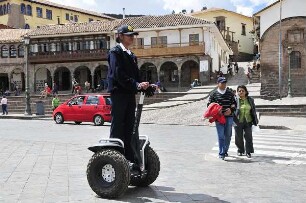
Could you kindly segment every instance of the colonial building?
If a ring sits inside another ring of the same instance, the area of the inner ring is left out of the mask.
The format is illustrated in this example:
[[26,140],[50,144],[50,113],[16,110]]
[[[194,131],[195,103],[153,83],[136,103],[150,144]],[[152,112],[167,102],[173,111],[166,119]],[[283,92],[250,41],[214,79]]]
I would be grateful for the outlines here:
[[233,56],[232,61],[247,61],[252,60],[254,52],[253,38],[250,32],[253,28],[252,18],[241,14],[223,9],[217,8],[212,8],[210,9],[204,9],[204,10],[192,13],[190,15],[207,20],[211,21],[215,23],[219,29],[223,37],[226,41],[233,51]]
[[66,6],[43,0],[0,0],[0,24],[4,24],[14,28],[19,28],[32,29],[43,25],[50,24],[61,24],[69,22],[85,22],[101,20],[113,20],[113,18],[100,13],[85,10],[68,6]]
[[[280,0],[254,14],[255,29],[258,40],[261,59],[261,83],[262,81],[261,93],[264,97],[277,98],[281,95],[282,97],[287,96],[288,92],[289,64],[290,62],[291,72],[290,77],[292,82],[292,92],[293,96],[306,96],[306,15],[306,2],[298,0],[282,0],[282,9],[280,9]],[[280,29],[281,31],[281,87],[279,92],[279,44]],[[279,23],[280,15],[280,10],[282,10],[282,14],[281,27]],[[292,48],[289,61],[288,47]]]
[[213,72],[219,69],[219,67],[228,63],[229,56],[232,52],[223,39],[221,34],[215,24],[201,19],[181,14],[171,14],[173,15],[155,16],[147,16],[110,21],[99,21],[83,23],[70,23],[62,25],[49,25],[40,27],[26,34],[24,37],[30,39],[28,60],[29,64],[30,91],[39,92],[43,87],[43,85],[46,81],[50,86],[54,80],[59,86],[60,91],[71,90],[71,79],[74,77],[83,86],[86,80],[91,83],[92,87],[96,87],[102,79],[106,79],[108,67],[107,57],[107,53],[110,48],[116,44],[115,40],[117,27],[123,24],[131,25],[139,34],[132,49],[138,58],[138,64],[140,68],[142,79],[153,83],[159,80],[168,91],[180,91],[188,88],[194,79],[198,79],[204,84],[210,82],[211,77]]
[[30,30],[20,29],[0,29],[0,43],[1,57],[0,62],[1,60],[0,67],[0,90],[4,91],[8,89],[12,90],[12,84],[15,83],[23,91],[25,87],[24,54],[24,46],[22,40],[22,36]]

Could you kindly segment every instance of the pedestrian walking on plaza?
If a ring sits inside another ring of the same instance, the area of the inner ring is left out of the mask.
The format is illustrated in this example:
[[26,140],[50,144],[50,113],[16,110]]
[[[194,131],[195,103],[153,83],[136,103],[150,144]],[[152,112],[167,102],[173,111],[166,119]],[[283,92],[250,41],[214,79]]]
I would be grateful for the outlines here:
[[75,86],[78,84],[75,78],[73,76],[72,81],[72,94],[73,94],[75,90]]
[[4,113],[1,115],[7,115],[8,114],[7,107],[7,99],[5,95],[4,94],[1,100],[2,112]]
[[[242,156],[246,151],[246,156],[251,159],[251,153],[254,153],[252,133],[252,125],[253,125],[257,126],[258,122],[254,100],[254,99],[250,97],[246,87],[247,86],[241,85],[237,87],[238,96],[236,100],[237,106],[237,108],[235,112],[234,121],[236,125],[234,128],[235,130],[235,143],[238,149],[237,152],[237,156]],[[245,145],[244,142],[244,138],[245,140]]]
[[90,89],[90,84],[87,80],[85,83],[86,94],[87,93],[88,93]]
[[235,69],[235,73],[238,73],[239,71],[239,67],[237,62],[236,61],[234,65]]
[[226,87],[227,81],[225,77],[219,77],[217,81],[218,85],[216,90],[211,93],[207,106],[208,106],[212,103],[217,103],[222,106],[222,109],[220,113],[224,115],[226,120],[225,124],[223,124],[217,121],[215,122],[218,136],[219,152],[219,158],[223,159],[223,161],[226,156],[228,156],[228,151],[230,144],[232,134],[233,116],[236,109],[236,103],[235,98],[233,93],[230,89]]
[[57,94],[58,94],[58,86],[55,81],[54,83],[53,81],[52,90],[52,94],[53,96]]
[[[118,28],[118,35],[115,42],[120,43],[110,50],[108,58],[109,66],[107,80],[108,78],[108,91],[111,95],[112,107],[111,113],[112,117],[110,132],[110,138],[119,138],[124,142],[125,152],[125,157],[132,163],[136,163],[138,169],[142,171],[143,167],[142,162],[140,157],[139,138],[137,133],[133,133],[133,129],[135,121],[136,98],[135,96],[139,90],[149,90],[149,82],[140,82],[140,75],[136,57],[129,49],[133,44],[135,35],[139,34],[133,31],[132,26],[123,25]],[[154,94],[154,88],[152,94]]]

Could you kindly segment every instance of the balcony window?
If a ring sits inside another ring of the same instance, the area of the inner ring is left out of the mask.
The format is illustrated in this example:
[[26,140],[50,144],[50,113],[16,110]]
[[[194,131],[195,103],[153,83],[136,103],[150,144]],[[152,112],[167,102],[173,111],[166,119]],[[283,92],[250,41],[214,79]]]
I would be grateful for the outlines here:
[[3,15],[3,8],[1,4],[0,7],[0,15]]
[[46,9],[46,18],[50,20],[52,20],[52,10],[50,10]]
[[290,58],[290,65],[292,69],[301,69],[301,53],[298,51],[292,51]]
[[76,15],[74,15],[74,22],[78,22],[78,16]]
[[152,48],[157,47],[167,47],[167,36],[161,36],[159,37],[151,37],[151,46]]
[[42,8],[38,7],[36,7],[36,11],[37,15],[38,18],[42,18],[43,16],[42,12]]
[[246,24],[242,24],[242,30],[241,35],[244,35],[245,37],[246,33]]
[[24,57],[24,46],[23,45],[19,45],[18,48],[18,57]]
[[69,20],[70,16],[67,12],[66,14],[66,20],[70,21]]
[[144,38],[138,38],[134,40],[133,48],[134,47],[138,49],[143,49],[144,47]]
[[189,37],[189,45],[191,46],[195,45],[199,45],[199,34],[190,34]]
[[20,7],[20,10],[21,14],[26,14],[26,9],[25,4],[22,3]]
[[1,47],[1,56],[2,58],[6,58],[9,57],[9,51],[7,47],[5,46],[7,45],[5,45]]
[[27,5],[26,11],[26,15],[32,16],[32,9],[31,5]]
[[10,46],[10,57],[13,58],[17,57],[17,53],[16,49],[14,45]]
[[24,28],[26,29],[30,29],[30,28],[29,24],[25,24]]
[[89,18],[89,22],[92,22],[94,20],[91,18]]
[[3,14],[4,16],[7,12],[7,10],[6,5],[3,5]]

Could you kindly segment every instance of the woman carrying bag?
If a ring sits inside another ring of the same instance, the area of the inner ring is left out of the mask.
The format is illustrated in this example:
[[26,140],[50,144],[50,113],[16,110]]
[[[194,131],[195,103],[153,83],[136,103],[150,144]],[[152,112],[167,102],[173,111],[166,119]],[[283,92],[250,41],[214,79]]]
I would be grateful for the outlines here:
[[[238,98],[237,96],[237,109],[235,113],[235,116],[234,121],[236,125],[234,128],[235,128],[235,143],[238,149],[237,154],[238,156],[242,156],[246,151],[246,156],[251,159],[251,153],[254,153],[253,143],[252,130],[252,125],[253,125],[257,126],[258,122],[254,100],[254,99],[248,96],[249,94],[246,87],[247,86],[241,85],[237,87]],[[245,145],[244,142],[244,138],[245,140]]]

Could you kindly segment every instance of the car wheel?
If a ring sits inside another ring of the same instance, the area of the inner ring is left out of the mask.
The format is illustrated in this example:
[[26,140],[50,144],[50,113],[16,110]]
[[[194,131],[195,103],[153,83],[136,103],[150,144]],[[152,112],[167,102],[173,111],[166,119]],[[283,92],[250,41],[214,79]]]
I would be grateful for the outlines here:
[[58,124],[62,124],[64,121],[63,115],[60,113],[56,113],[54,117],[55,122]]
[[75,121],[76,126],[77,125],[80,125],[82,122]]
[[139,176],[135,177],[131,176],[130,185],[135,186],[145,187],[151,184],[156,180],[159,175],[160,167],[160,163],[159,158],[156,152],[149,146],[147,146],[145,150],[145,167],[147,171],[147,174],[144,176]]
[[96,115],[94,118],[93,123],[94,121],[94,125],[100,126],[104,124],[104,120],[102,116],[100,115]]
[[115,198],[121,196],[127,189],[129,184],[130,178],[130,173],[128,161],[125,158],[121,153],[115,150],[109,149],[105,149],[95,153],[90,160],[87,167],[87,179],[90,186],[93,191],[98,195],[103,198]]

